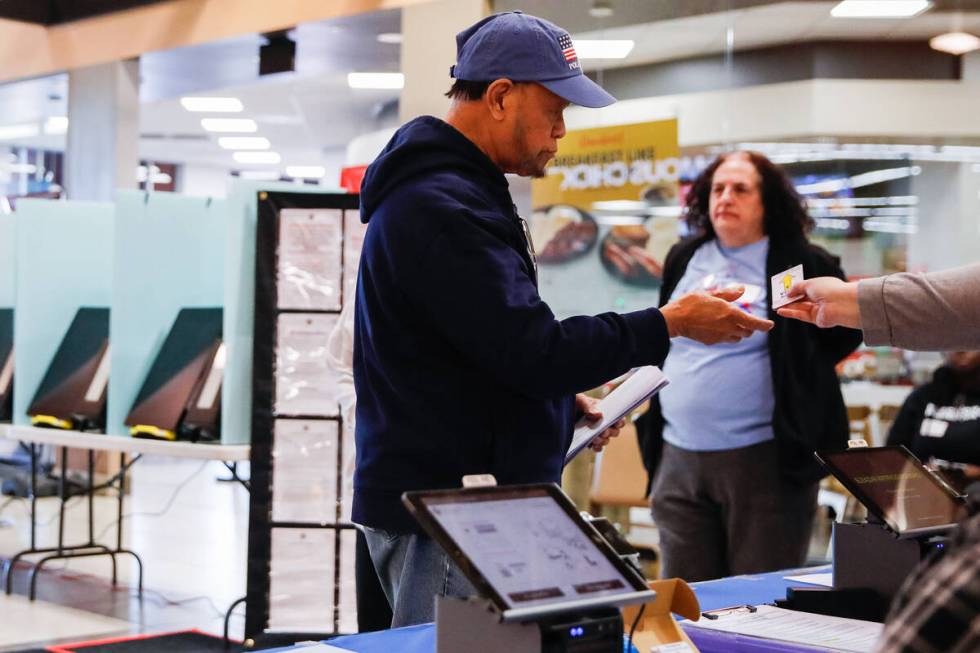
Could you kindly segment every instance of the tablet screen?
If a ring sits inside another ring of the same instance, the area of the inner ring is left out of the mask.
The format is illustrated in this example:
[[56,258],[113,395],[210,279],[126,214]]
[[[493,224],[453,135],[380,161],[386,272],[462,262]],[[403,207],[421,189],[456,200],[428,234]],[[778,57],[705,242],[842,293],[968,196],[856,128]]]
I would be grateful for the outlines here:
[[526,486],[522,489],[496,488],[494,492],[422,495],[421,500],[429,515],[489,586],[505,610],[631,593],[648,589],[642,582],[623,568],[623,564],[607,546],[600,547],[593,539],[601,537],[584,524],[576,513],[570,514],[544,486]]
[[819,456],[838,479],[872,512],[898,533],[938,529],[954,525],[958,521],[962,502],[952,490],[942,484],[925,469],[922,464],[903,447],[857,448],[835,453],[823,453]]

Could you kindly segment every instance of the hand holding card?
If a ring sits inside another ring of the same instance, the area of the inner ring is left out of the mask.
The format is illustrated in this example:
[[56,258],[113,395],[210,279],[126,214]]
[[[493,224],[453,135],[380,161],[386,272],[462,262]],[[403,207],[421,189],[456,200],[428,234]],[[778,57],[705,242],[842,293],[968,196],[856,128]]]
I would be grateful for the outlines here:
[[787,294],[793,284],[804,280],[803,265],[797,265],[781,273],[774,275],[771,279],[771,290],[772,306],[774,310],[791,303],[803,298],[801,296],[791,297]]
[[813,324],[822,328],[841,326],[858,329],[862,328],[862,323],[858,298],[858,283],[848,282],[832,277],[817,277],[805,281],[793,282],[793,295],[790,299],[795,303],[790,307],[779,308],[777,312],[781,317],[796,319]]

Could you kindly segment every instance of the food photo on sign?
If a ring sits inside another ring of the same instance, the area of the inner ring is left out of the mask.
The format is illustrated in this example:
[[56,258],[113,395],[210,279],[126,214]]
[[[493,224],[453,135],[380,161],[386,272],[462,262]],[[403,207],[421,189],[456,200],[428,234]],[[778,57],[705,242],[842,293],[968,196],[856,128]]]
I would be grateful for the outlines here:
[[695,164],[679,156],[676,119],[570,131],[559,145],[559,150],[544,176],[531,184],[532,216],[528,222],[540,269],[542,293],[560,315],[611,310],[630,310],[651,305],[661,285],[663,263],[669,250],[681,235],[679,180],[697,173],[685,169]]

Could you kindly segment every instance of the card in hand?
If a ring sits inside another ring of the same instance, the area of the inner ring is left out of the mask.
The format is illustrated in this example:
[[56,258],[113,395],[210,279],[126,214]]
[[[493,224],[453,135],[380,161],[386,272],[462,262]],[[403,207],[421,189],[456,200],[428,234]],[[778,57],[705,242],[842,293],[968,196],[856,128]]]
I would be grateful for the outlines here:
[[801,297],[789,298],[787,294],[791,286],[795,283],[803,280],[804,278],[802,265],[798,265],[781,273],[774,275],[771,279],[771,296],[773,309],[777,309],[800,299]]

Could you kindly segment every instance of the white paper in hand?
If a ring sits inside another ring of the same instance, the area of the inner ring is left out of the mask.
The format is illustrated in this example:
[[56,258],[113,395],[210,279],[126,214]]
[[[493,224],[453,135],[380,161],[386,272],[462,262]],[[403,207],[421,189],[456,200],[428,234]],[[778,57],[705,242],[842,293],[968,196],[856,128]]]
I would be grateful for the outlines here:
[[804,276],[802,265],[798,265],[781,273],[774,275],[771,279],[771,288],[772,308],[776,309],[801,299],[802,297],[789,298],[787,294],[790,288],[793,284],[803,280]]
[[566,464],[592,442],[594,438],[668,384],[669,380],[657,366],[646,366],[637,369],[624,381],[606,397],[600,401],[596,408],[603,416],[599,422],[590,426],[584,418],[577,423],[572,442],[565,458]]

